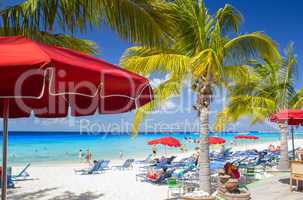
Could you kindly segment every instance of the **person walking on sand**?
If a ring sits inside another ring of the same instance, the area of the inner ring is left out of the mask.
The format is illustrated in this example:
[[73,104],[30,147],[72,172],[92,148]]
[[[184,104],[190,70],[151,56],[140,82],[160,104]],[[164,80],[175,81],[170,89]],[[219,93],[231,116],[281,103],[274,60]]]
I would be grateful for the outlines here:
[[88,148],[86,154],[86,159],[87,163],[91,163],[92,158],[92,154]]
[[82,162],[83,158],[83,153],[81,148],[79,151],[79,161]]

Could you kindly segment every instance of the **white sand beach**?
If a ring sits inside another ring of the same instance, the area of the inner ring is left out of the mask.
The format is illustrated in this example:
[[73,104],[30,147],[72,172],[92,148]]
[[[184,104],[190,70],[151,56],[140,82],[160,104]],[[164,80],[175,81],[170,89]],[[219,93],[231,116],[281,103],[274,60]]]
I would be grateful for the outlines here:
[[[9,189],[8,196],[10,200],[64,200],[62,199],[77,200],[129,200],[139,199],[146,200],[160,200],[167,199],[167,194],[168,190],[167,186],[160,186],[142,182],[136,180],[135,176],[137,171],[135,167],[133,170],[118,171],[120,170],[109,170],[102,174],[90,175],[76,175],[74,169],[86,168],[89,165],[82,163],[71,163],[65,164],[53,164],[33,165],[29,167],[28,171],[32,180],[20,181],[16,182],[16,188],[12,189]],[[263,149],[269,145],[264,143],[265,144],[253,144],[249,146],[249,148]],[[303,146],[303,140],[296,140],[296,146]],[[23,167],[13,167],[13,174],[15,174]],[[123,161],[112,161],[113,166],[120,163]],[[234,150],[239,150],[247,147],[235,147]],[[186,155],[178,155],[182,157]]]
[[[22,181],[16,182],[16,188],[9,190],[9,199],[20,200],[35,199],[48,200],[67,199],[76,200],[80,199],[82,200],[87,199],[91,200],[98,199],[110,200],[127,199],[144,199],[148,200],[165,199],[167,194],[167,188],[164,186],[158,186],[147,183],[142,183],[135,180],[136,170],[126,170],[122,171],[116,170],[109,170],[102,174],[88,175],[76,175],[73,169],[79,169],[87,167],[87,164],[62,164],[58,165],[52,164],[48,166],[31,166],[28,171],[33,179],[34,180]],[[17,172],[21,167],[16,168],[15,168]],[[116,165],[119,162],[115,162]]]

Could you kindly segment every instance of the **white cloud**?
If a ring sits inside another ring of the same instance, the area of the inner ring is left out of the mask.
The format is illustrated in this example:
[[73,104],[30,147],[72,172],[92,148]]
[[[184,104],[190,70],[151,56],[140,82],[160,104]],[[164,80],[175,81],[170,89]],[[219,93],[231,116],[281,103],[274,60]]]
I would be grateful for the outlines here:
[[161,110],[169,110],[173,109],[177,107],[176,103],[171,99],[167,101],[162,105],[160,106]]
[[155,109],[153,113],[164,113],[168,111],[174,111],[172,110],[177,109],[177,105],[178,106],[175,100],[173,99],[174,98],[170,99],[163,103],[163,104],[158,106],[157,109]]
[[162,83],[166,81],[170,78],[170,74],[166,74],[166,75],[163,79],[159,78],[154,78],[150,80],[150,84],[152,87],[153,88],[157,87]]

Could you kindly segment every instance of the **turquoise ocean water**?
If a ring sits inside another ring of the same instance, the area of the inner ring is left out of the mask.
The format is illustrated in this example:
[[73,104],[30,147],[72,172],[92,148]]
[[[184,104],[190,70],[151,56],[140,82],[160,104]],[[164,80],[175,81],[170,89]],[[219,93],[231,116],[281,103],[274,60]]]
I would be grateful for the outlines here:
[[[9,132],[9,160],[10,164],[23,164],[28,162],[35,163],[58,162],[70,162],[77,161],[79,149],[81,149],[85,152],[89,148],[93,155],[93,159],[118,159],[120,152],[123,152],[124,157],[132,158],[143,157],[151,153],[151,147],[147,143],[149,140],[167,136],[172,136],[181,140],[181,142],[186,144],[186,146],[189,150],[194,149],[195,145],[186,143],[184,139],[186,137],[198,138],[200,136],[196,133],[141,133],[136,138],[132,138],[130,134],[124,133],[116,134],[112,133],[108,134],[105,133],[93,135],[81,134],[78,132],[54,132],[50,133],[44,132]],[[260,138],[257,142],[279,141],[279,133],[263,133],[255,132],[247,134],[259,136]],[[232,141],[234,136],[240,134],[246,134],[244,133],[211,133],[211,135],[225,138],[228,142]],[[180,152],[180,149],[166,148],[167,152]],[[303,138],[303,133],[296,133],[295,138]],[[160,146],[158,148],[159,153],[165,152],[165,148]]]

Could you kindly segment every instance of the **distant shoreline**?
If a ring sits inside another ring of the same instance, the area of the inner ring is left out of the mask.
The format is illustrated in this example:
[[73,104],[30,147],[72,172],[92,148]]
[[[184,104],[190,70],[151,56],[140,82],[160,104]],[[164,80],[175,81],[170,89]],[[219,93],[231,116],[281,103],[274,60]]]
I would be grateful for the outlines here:
[[[132,133],[130,132],[102,132],[94,133],[75,131],[9,131],[9,135],[30,134],[59,134],[57,133],[64,134],[78,134],[80,133],[84,135],[101,135],[105,134],[116,135],[132,135]],[[237,131],[227,131],[225,132],[210,132],[210,134],[256,134],[263,134],[261,133],[270,134],[276,134],[280,132],[278,131],[251,131],[247,132]],[[151,135],[156,134],[162,134],[166,135],[173,134],[198,134],[198,132],[192,132],[178,131],[170,132],[164,131],[162,132],[141,132],[137,133],[140,135],[149,134]],[[295,134],[302,133],[303,135],[303,131],[296,131]]]

